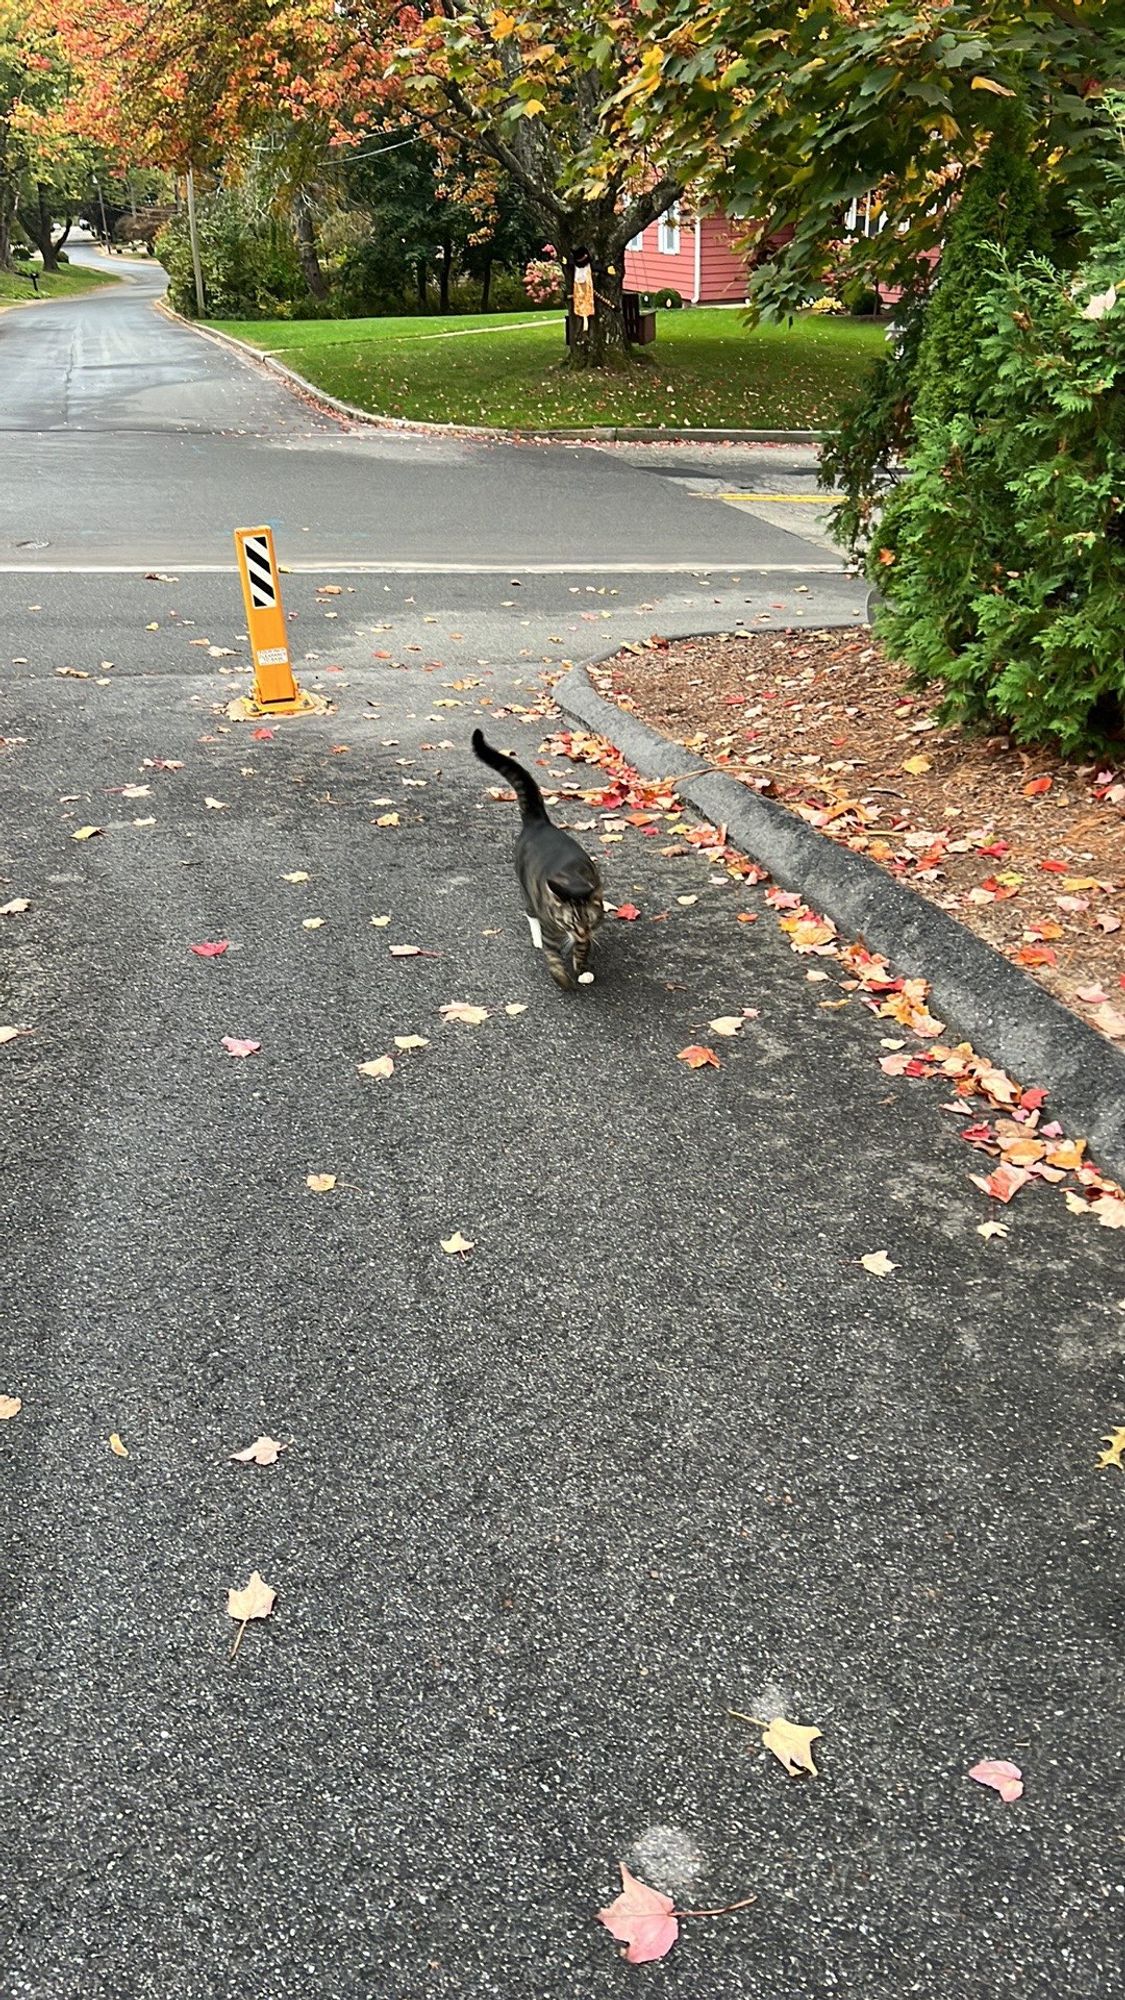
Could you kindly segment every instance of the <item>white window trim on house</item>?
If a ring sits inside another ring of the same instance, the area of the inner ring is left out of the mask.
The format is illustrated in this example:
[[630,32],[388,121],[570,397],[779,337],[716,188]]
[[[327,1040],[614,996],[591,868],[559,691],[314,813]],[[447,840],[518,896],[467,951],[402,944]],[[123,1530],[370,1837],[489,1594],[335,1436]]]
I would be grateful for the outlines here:
[[642,251],[644,246],[644,231],[643,228],[629,240],[626,246],[627,250],[634,253]]
[[657,248],[660,254],[671,255],[678,255],[680,250],[680,236],[679,203],[672,206],[659,220]]

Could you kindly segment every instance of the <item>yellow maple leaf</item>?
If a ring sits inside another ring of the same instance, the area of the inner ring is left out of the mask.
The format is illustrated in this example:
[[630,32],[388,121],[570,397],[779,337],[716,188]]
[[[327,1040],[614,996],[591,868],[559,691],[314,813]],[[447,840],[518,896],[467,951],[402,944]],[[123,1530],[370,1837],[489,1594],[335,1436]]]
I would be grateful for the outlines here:
[[328,1192],[334,1190],[337,1185],[337,1176],[325,1173],[316,1173],[306,1176],[306,1185],[313,1192]]
[[1120,1427],[1106,1434],[1104,1440],[1108,1449],[1100,1453],[1097,1460],[1097,1469],[1103,1469],[1110,1466],[1115,1466],[1125,1471],[1125,1427]]

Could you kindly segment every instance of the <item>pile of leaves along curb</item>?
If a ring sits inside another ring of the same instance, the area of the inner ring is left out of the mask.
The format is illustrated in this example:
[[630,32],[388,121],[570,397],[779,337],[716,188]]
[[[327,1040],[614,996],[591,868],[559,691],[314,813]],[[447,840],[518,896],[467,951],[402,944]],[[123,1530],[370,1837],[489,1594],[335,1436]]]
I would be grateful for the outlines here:
[[[1006,1208],[1021,1191],[1041,1183],[1059,1190],[1072,1213],[1111,1229],[1125,1229],[1125,1189],[1090,1158],[1086,1138],[1071,1138],[1048,1112],[1046,1089],[1017,1081],[966,1042],[945,1042],[945,1023],[931,1014],[927,980],[895,974],[885,957],[841,935],[832,919],[815,911],[797,894],[772,884],[767,870],[727,842],[727,828],[689,822],[672,780],[644,779],[607,739],[570,727],[548,736],[539,760],[547,765],[559,758],[600,769],[602,781],[579,794],[587,804],[616,816],[602,819],[602,840],[620,838],[626,827],[667,843],[659,849],[663,856],[698,854],[742,885],[749,904],[754,886],[763,885],[764,908],[774,914],[791,950],[810,963],[806,978],[831,988],[821,1007],[843,1008],[854,1000],[870,1009],[887,1028],[879,1066],[887,1076],[936,1081],[950,1093],[940,1108],[963,1121],[961,1137],[988,1169],[968,1176],[988,1201]],[[691,1070],[719,1069],[723,1062],[714,1046],[697,1044],[676,1055]],[[719,1040],[738,1035],[743,1023],[738,1017],[720,1017],[709,1024]],[[645,921],[646,913],[630,903],[606,912],[618,921]],[[746,906],[733,914],[739,924],[756,924],[764,911]],[[990,1218],[980,1226],[985,1237],[1007,1234],[1006,1226]],[[547,793],[548,800],[571,795],[567,789]]]
[[1068,762],[1056,754],[1014,748],[1004,737],[983,738],[936,722],[931,698],[910,687],[905,669],[888,659],[866,628],[719,635],[630,647],[598,670],[599,685],[620,706],[751,788],[772,798],[838,843],[859,851],[955,917],[1047,987],[1054,996],[1117,1045],[1125,1047],[1125,765]]

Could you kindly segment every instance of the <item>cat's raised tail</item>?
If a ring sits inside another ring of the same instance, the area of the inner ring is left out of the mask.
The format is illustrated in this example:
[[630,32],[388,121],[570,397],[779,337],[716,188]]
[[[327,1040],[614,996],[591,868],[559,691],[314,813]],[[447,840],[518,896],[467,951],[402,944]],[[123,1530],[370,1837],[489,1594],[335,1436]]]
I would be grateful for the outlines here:
[[471,746],[478,759],[504,776],[513,788],[520,806],[522,821],[548,821],[549,817],[538,785],[529,772],[515,760],[490,745],[479,728],[474,728],[471,737]]

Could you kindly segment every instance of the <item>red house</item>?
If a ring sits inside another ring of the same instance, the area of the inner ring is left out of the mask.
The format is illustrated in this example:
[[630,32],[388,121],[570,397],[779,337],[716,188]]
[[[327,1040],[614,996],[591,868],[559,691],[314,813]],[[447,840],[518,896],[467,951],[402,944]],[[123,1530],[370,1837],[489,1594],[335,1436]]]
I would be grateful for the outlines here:
[[625,290],[653,294],[669,289],[677,291],[685,304],[709,304],[745,301],[747,294],[747,267],[745,258],[734,251],[733,238],[739,224],[722,215],[703,215],[691,221],[681,221],[678,204],[632,239],[625,250]]

